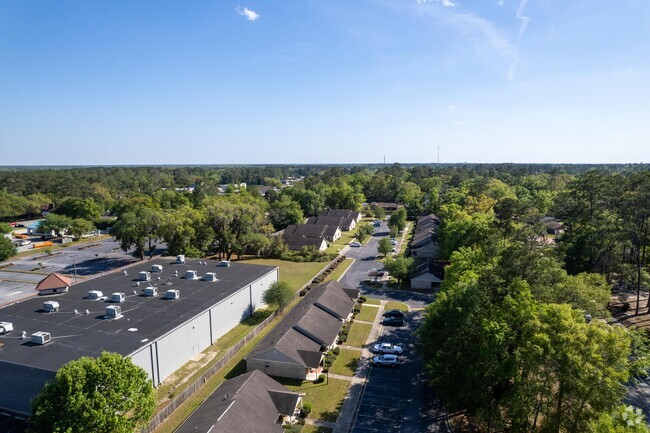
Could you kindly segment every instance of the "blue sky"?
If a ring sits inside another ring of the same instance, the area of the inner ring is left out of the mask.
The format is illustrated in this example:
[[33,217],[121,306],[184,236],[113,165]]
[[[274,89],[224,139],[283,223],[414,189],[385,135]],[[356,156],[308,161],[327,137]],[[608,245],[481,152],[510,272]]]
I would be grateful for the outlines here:
[[0,164],[104,164],[351,163],[386,162],[435,162],[440,147],[440,162],[650,162],[650,2],[646,0],[302,0],[233,2],[228,0],[162,1],[60,1],[2,0],[0,8]]

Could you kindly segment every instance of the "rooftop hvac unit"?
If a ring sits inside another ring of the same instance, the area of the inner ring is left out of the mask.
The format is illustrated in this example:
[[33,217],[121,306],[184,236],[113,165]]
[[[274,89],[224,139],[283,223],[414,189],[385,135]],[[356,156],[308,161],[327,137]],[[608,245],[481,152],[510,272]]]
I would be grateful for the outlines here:
[[204,279],[206,281],[210,282],[217,281],[217,277],[216,273],[210,272],[209,272],[205,274]]
[[187,270],[185,274],[185,279],[191,279],[193,280],[198,278],[198,276],[197,271],[193,270]]
[[145,271],[141,271],[139,274],[139,280],[142,281],[148,281],[151,279],[151,275],[149,272]]
[[101,291],[96,290],[92,290],[88,292],[88,298],[92,300],[96,300],[102,298],[103,296],[103,292]]
[[218,266],[223,267],[230,267],[231,262],[229,261],[231,260],[223,260],[218,263]]
[[59,310],[60,306],[58,302],[56,301],[47,301],[45,302],[44,303],[44,307],[45,312],[55,312]]
[[121,307],[119,306],[107,306],[105,312],[106,310],[106,315],[104,316],[108,319],[117,319],[122,317],[121,311]]
[[9,322],[0,322],[0,335],[3,335],[13,331],[13,324]]
[[31,336],[31,342],[34,344],[43,345],[51,341],[51,334],[48,332],[39,331],[34,333]]
[[114,292],[111,297],[111,301],[115,303],[120,303],[124,302],[125,298],[125,294],[121,292]]
[[175,289],[171,289],[166,291],[166,299],[171,300],[175,300],[179,298],[180,296],[180,291]]
[[163,271],[163,267],[164,266],[155,264],[156,265],[152,265],[152,267],[151,272],[156,273],[161,273]]
[[185,262],[185,255],[177,255],[176,259],[176,263],[179,264],[184,264]]
[[150,286],[150,287],[145,288],[144,293],[144,295],[148,297],[152,297],[157,296],[158,292],[158,289],[155,287]]

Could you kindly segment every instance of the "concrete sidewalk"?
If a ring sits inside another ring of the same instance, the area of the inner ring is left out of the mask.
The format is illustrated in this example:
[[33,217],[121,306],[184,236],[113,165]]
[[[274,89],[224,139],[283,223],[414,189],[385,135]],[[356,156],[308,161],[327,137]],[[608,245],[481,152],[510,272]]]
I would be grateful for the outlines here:
[[379,313],[376,317],[365,345],[354,376],[351,381],[351,384],[339,414],[333,433],[348,433],[351,429],[357,410],[360,399],[365,388],[367,378],[370,370],[371,364],[372,353],[368,348],[370,344],[378,340],[381,333],[381,320],[383,316],[384,306],[387,301],[381,301],[379,308]]

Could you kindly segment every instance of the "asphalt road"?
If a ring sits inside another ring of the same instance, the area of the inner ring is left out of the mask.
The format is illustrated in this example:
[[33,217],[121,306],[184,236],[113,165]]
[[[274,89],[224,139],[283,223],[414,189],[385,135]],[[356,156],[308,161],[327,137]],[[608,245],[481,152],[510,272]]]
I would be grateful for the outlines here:
[[380,341],[402,344],[405,349],[404,353],[400,358],[402,363],[397,367],[371,367],[350,433],[378,433],[401,432],[405,433],[438,432],[448,432],[444,409],[434,396],[434,392],[428,387],[422,371],[422,363],[415,351],[416,338],[413,331],[421,324],[421,311],[408,313],[404,327],[383,327]]

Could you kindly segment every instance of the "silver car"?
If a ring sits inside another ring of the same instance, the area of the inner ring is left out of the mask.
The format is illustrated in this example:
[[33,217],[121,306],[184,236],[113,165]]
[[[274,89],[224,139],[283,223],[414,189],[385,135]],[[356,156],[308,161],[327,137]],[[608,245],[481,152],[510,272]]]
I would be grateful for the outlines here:
[[383,355],[374,356],[372,359],[372,364],[375,366],[385,366],[396,367],[400,361],[398,355],[388,354],[381,354]]

